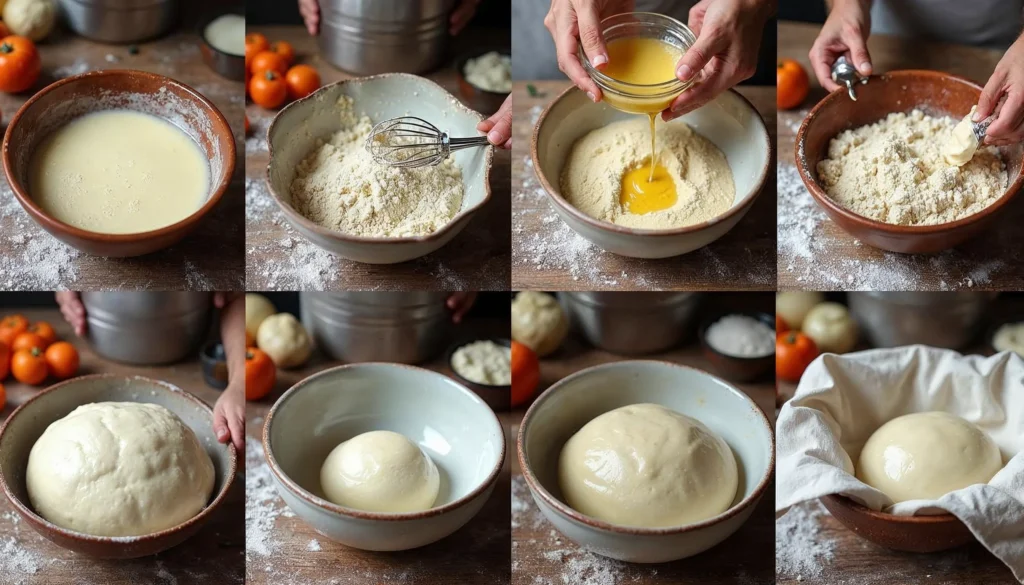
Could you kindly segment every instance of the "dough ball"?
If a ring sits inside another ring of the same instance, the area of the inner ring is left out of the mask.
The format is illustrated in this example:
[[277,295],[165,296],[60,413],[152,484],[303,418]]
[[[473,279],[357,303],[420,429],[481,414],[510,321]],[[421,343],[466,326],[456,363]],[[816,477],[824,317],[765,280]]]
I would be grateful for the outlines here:
[[974,484],[987,483],[1003,466],[1001,455],[995,443],[971,423],[957,416],[942,412],[926,412],[902,416],[885,423],[871,435],[861,452],[856,476],[862,481],[886,494],[895,502],[919,499],[936,499],[948,493]]
[[214,468],[209,456],[192,430],[170,411],[160,405],[126,402],[102,402],[83,405],[48,427],[33,446],[29,456],[26,477],[28,496],[35,511],[50,522],[67,529],[98,536],[135,536],[149,534],[173,527],[192,518],[208,504],[214,485]]
[[433,506],[439,491],[440,479],[437,467],[427,454],[403,435],[389,431],[371,431],[357,436],[338,445],[328,456],[321,469],[321,486],[327,499],[341,506],[373,512],[414,512],[428,509]]
[[511,331],[513,339],[528,346],[540,357],[553,353],[563,342],[568,332],[568,320],[562,307],[553,296],[542,292],[525,291],[517,294],[511,305]]
[[257,344],[260,349],[267,353],[277,367],[284,368],[296,367],[304,363],[312,352],[312,343],[308,334],[300,322],[290,313],[278,313],[263,320],[259,327],[257,334]]
[[558,468],[559,482],[565,501],[579,512],[614,524],[647,527],[676,526],[700,521],[714,516],[728,509],[735,498],[738,485],[737,463],[729,446],[699,421],[655,404],[635,404],[616,409],[594,418],[569,439],[561,451]]
[[277,313],[276,309],[270,300],[262,295],[254,293],[247,293],[245,296],[245,322],[246,332],[255,339],[257,335],[259,327],[266,318]]
[[57,13],[57,8],[55,0],[8,0],[3,7],[2,16],[4,22],[13,34],[24,36],[36,42],[41,41],[51,33],[56,23]]

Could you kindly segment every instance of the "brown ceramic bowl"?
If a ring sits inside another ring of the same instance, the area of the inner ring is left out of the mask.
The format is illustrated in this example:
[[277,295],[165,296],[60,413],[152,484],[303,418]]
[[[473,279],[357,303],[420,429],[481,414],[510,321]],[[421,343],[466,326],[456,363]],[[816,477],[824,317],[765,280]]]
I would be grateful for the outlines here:
[[974,539],[968,527],[952,514],[945,514],[921,516],[899,516],[872,510],[846,497],[837,495],[828,495],[820,499],[822,503],[839,522],[859,536],[885,548],[908,552],[927,553],[945,550],[966,544]]
[[[10,121],[2,145],[3,167],[16,198],[32,218],[52,235],[67,244],[89,254],[113,257],[128,257],[148,254],[176,243],[195,228],[220,200],[229,184],[235,165],[235,142],[230,126],[218,109],[197,91],[168,77],[146,72],[130,70],[107,70],[90,72],[57,81],[37,93],[22,106]],[[176,223],[151,231],[129,234],[106,234],[80,229],[50,217],[32,200],[28,184],[29,163],[36,147],[52,132],[75,118],[90,112],[126,108],[167,119],[189,135],[204,152],[211,165],[211,189],[206,203],[191,215]]]
[[451,345],[446,353],[446,362],[451,375],[454,379],[474,392],[496,412],[508,411],[511,407],[511,385],[492,385],[476,383],[462,376],[452,365],[453,356],[458,349],[464,346],[477,341],[490,341],[506,347],[511,347],[511,340],[507,338],[478,337],[462,339]]
[[490,52],[494,51],[507,56],[511,52],[506,48],[488,48],[486,49],[479,49],[470,54],[466,54],[456,61],[456,69],[460,93],[463,102],[475,110],[486,115],[494,114],[501,106],[509,95],[509,92],[496,92],[487,90],[474,85],[467,80],[464,72],[467,62]]
[[[101,558],[134,558],[156,554],[179,544],[199,531],[223,502],[231,486],[237,468],[237,455],[232,447],[218,442],[212,428],[213,415],[211,409],[199,399],[168,383],[137,376],[100,374],[77,377],[57,384],[43,391],[16,409],[8,418],[0,431],[0,487],[24,521],[45,538],[60,546],[79,553]],[[65,416],[80,405],[106,401],[137,402],[157,404],[166,407],[190,427],[205,447],[214,465],[216,475],[212,498],[208,505],[193,518],[174,527],[148,535],[128,537],[110,537],[89,535],[59,527],[36,514],[28,497],[25,478],[29,454],[34,444],[51,423]]]
[[951,223],[923,226],[898,226],[869,219],[845,209],[828,197],[817,181],[817,164],[827,156],[829,141],[842,131],[876,122],[891,113],[908,112],[916,108],[933,115],[963,118],[978,101],[982,88],[971,80],[936,71],[908,70],[892,72],[873,77],[865,84],[856,87],[858,101],[852,101],[844,90],[835,90],[813,107],[797,133],[795,159],[802,178],[812,196],[833,221],[852,236],[876,248],[901,253],[934,253],[954,247],[985,230],[1018,192],[1024,182],[1024,145],[1019,144],[999,149],[1006,164],[1009,180],[1008,188],[996,202],[975,215]]
[[775,326],[774,316],[763,312],[749,311],[730,311],[715,315],[701,324],[699,328],[699,337],[703,354],[713,366],[717,374],[733,382],[747,382],[763,378],[770,372],[774,373],[775,365],[775,355],[774,350],[770,353],[763,356],[751,357],[743,357],[726,354],[711,346],[707,340],[707,332],[711,325],[727,315],[741,315],[753,318],[763,323],[774,331]]

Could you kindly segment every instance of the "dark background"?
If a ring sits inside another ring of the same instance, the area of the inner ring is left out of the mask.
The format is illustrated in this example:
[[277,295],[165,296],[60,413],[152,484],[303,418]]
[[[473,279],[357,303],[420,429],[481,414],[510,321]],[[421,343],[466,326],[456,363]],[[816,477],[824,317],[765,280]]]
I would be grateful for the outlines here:
[[827,13],[824,0],[784,0],[779,3],[778,16],[779,20],[791,20],[818,23],[824,23]]

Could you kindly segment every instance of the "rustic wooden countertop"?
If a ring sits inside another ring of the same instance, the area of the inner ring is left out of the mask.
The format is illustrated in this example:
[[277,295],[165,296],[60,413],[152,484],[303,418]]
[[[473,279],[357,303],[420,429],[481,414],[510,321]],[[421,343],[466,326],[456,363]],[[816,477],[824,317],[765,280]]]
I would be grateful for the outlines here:
[[[691,558],[669,563],[648,565],[619,562],[584,551],[560,534],[542,515],[532,499],[516,458],[513,462],[512,541],[512,585],[552,585],[592,583],[611,584],[626,583],[642,585],[690,583],[723,584],[772,583],[774,568],[772,535],[774,531],[774,478],[748,521],[734,534],[717,546]],[[557,353],[540,361],[541,380],[539,392],[566,376],[582,369],[603,363],[627,359],[592,347],[574,333]],[[699,314],[706,314],[715,309],[773,311],[774,298],[772,294],[723,293],[707,301]],[[678,363],[713,372],[712,366],[704,357],[696,340],[696,330],[701,317],[697,317],[686,344],[665,353],[642,357]],[[756,402],[774,425],[774,384],[769,380],[737,386]],[[512,430],[514,438],[526,409],[525,405],[515,410]]]
[[[128,560],[101,560],[73,553],[46,540],[24,522],[6,498],[0,498],[0,583],[8,584],[63,583],[103,583],[111,585],[136,585],[140,583],[173,583],[177,585],[240,584],[244,582],[244,472],[239,472],[221,508],[197,534],[180,545],[154,556]],[[94,353],[85,340],[77,338],[56,309],[40,309],[20,310],[4,306],[2,314],[19,312],[33,321],[44,320],[54,326],[60,338],[75,345],[80,355],[80,374],[104,373],[145,376],[171,383],[200,398],[212,407],[221,393],[205,384],[198,356],[170,366],[136,367],[111,362]],[[0,412],[0,422],[5,421],[15,408],[47,386],[29,387],[10,378],[4,384],[7,394],[7,404]]]
[[[491,175],[492,199],[450,243],[428,256],[396,265],[375,265],[358,263],[334,256],[311,243],[289,226],[270,196],[264,179],[268,160],[266,133],[276,113],[250,103],[245,109],[252,128],[246,142],[246,258],[247,290],[508,290],[510,261],[509,218],[510,154],[507,150],[495,150]],[[249,32],[261,32],[271,40],[286,40],[294,46],[300,62],[316,67],[324,85],[354,77],[333,67],[320,57],[315,39],[299,26],[250,27]],[[470,29],[454,39],[451,54],[455,56],[479,46],[509,46],[510,30]],[[460,98],[457,75],[450,61],[448,66],[425,76]]]
[[[339,364],[316,352],[307,364],[296,370],[279,370],[274,390],[265,398],[247,405],[247,549],[246,582],[251,585],[275,585],[286,582],[295,585],[333,584],[374,585],[397,582],[406,585],[496,585],[508,583],[510,544],[510,463],[514,458],[512,443],[507,443],[506,461],[492,494],[476,517],[453,534],[433,544],[413,550],[385,553],[357,550],[332,541],[317,532],[289,510],[272,485],[261,444],[265,416],[276,401],[292,385],[314,373]],[[476,334],[509,338],[509,321],[470,320],[458,326],[458,335]],[[439,357],[421,367],[451,375],[442,350]],[[499,413],[499,419],[508,430],[510,422],[510,413]]]
[[[1017,290],[1024,288],[1024,269],[1019,252],[1024,246],[1024,233],[1017,228],[1024,220],[1024,199],[1018,197],[1004,211],[1001,218],[985,233],[955,249],[934,255],[904,255],[884,252],[861,243],[834,224],[814,202],[796,173],[794,158],[796,132],[812,106],[825,95],[811,72],[808,53],[821,27],[804,23],[780,22],[778,26],[778,57],[798,60],[811,75],[811,94],[799,109],[778,112],[779,207],[778,220],[778,283],[780,290],[950,290],[954,289]],[[876,35],[867,42],[876,72],[904,69],[932,69],[963,76],[984,85],[1002,55],[1000,51]]]
[[[674,258],[651,260],[622,257],[602,250],[575,232],[558,217],[537,177],[530,154],[533,131],[543,109],[571,84],[567,81],[518,81],[513,84],[512,219],[512,288],[518,290],[776,290],[776,190],[770,174],[762,191],[748,213],[729,233],[705,248]],[[774,145],[775,117],[775,91],[773,87],[739,86],[736,90],[752,103],[764,119]]]
[[155,41],[137,44],[139,54],[131,55],[127,45],[104,45],[59,31],[38,47],[42,60],[42,74],[32,91],[16,95],[0,94],[0,109],[4,127],[34,92],[59,79],[93,70],[110,69],[136,69],[164,75],[191,86],[213,102],[229,122],[235,134],[237,151],[235,172],[231,185],[220,203],[193,233],[172,247],[142,257],[130,258],[106,258],[87,255],[56,240],[31,219],[14,197],[7,181],[0,181],[0,288],[6,290],[133,290],[138,289],[241,290],[245,283],[243,210],[243,83],[223,79],[202,61],[199,36],[188,32],[178,32]]

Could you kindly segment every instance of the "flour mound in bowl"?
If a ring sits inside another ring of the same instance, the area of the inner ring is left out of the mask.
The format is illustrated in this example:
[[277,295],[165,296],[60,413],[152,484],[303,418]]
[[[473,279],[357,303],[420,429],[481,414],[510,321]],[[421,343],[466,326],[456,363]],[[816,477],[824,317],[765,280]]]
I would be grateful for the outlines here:
[[436,166],[413,169],[399,169],[376,163],[363,146],[374,125],[368,117],[356,115],[352,98],[342,95],[337,104],[343,127],[327,139],[319,141],[308,156],[299,163],[290,190],[293,206],[301,214],[318,225],[354,236],[367,237],[401,237],[430,235],[447,225],[461,208],[465,189],[461,169],[451,157]]
[[665,210],[642,214],[631,213],[620,204],[621,182],[624,174],[641,166],[650,155],[650,125],[646,116],[629,120],[619,121],[592,131],[576,141],[571,150],[560,180],[562,196],[573,206],[593,218],[627,227],[650,230],[680,228],[709,221],[729,210],[735,198],[735,186],[728,162],[720,149],[683,122],[658,123],[656,137],[657,160],[668,172],[676,186],[677,202]]
[[997,149],[990,146],[980,146],[970,161],[959,167],[946,162],[942,150],[958,122],[950,117],[933,117],[916,109],[908,113],[893,113],[878,122],[840,133],[829,144],[828,157],[817,164],[818,179],[826,194],[842,207],[864,217],[889,224],[905,226],[935,225],[960,220],[980,212],[1000,198],[1007,187],[1007,174]]

